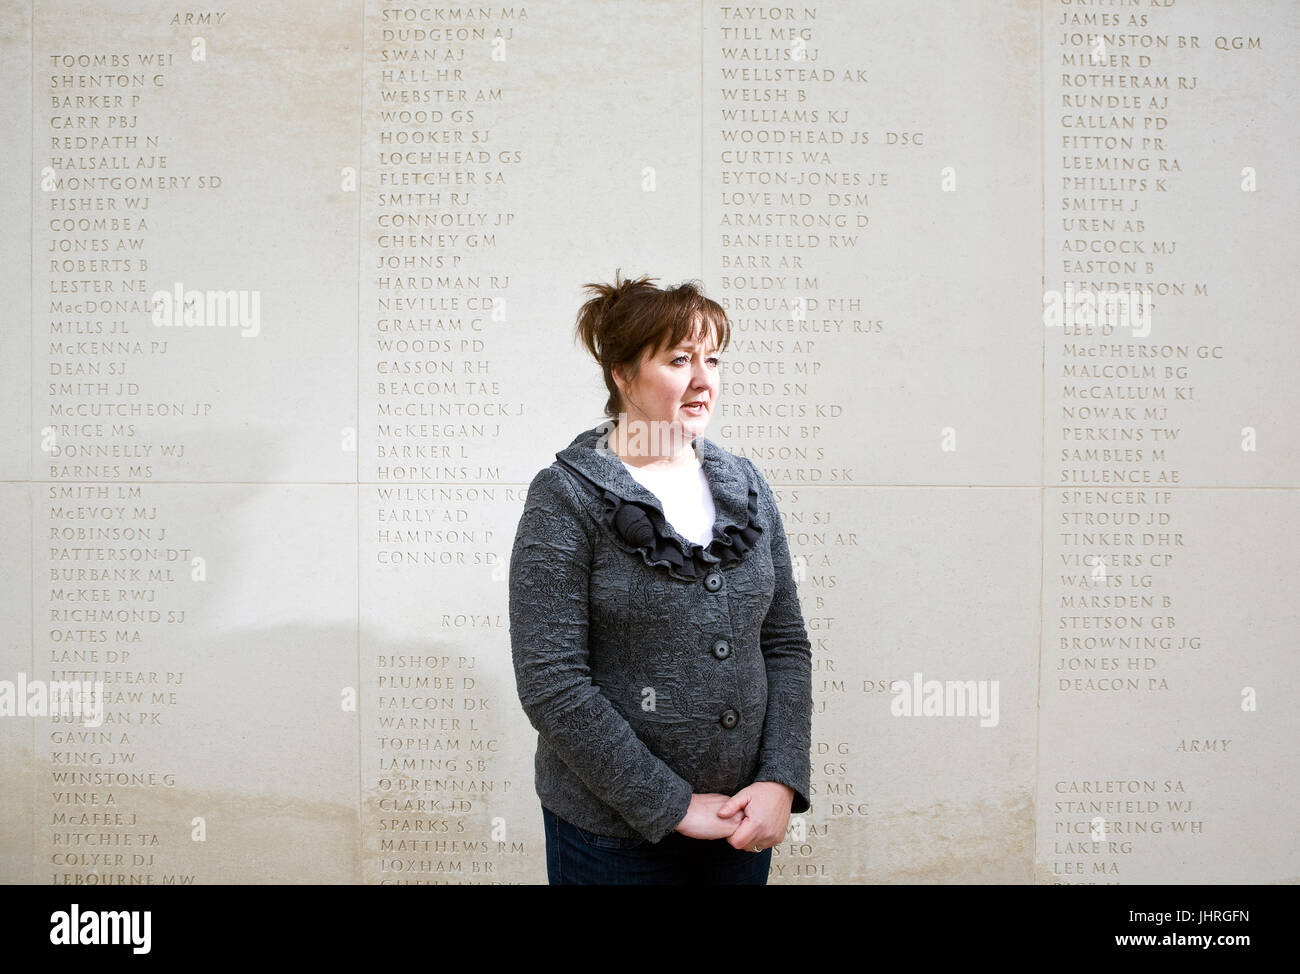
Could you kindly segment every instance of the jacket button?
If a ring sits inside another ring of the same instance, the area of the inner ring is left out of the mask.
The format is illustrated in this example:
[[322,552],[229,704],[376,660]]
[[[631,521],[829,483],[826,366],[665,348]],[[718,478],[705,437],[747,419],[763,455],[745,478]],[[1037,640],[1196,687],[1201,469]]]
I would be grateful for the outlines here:
[[721,715],[720,720],[721,725],[726,729],[732,729],[737,725],[739,718],[738,713],[734,710],[728,709]]
[[710,592],[717,592],[722,586],[723,581],[722,577],[718,572],[714,571],[705,576],[704,581],[705,588]]
[[717,659],[722,660],[726,659],[730,654],[730,647],[726,640],[720,639],[715,642],[712,650],[713,654]]

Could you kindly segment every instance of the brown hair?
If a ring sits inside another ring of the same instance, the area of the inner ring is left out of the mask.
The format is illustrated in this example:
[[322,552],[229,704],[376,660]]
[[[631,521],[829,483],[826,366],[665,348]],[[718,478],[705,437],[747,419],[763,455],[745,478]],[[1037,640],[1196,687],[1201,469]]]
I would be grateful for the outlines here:
[[645,349],[652,354],[662,348],[673,348],[692,334],[700,321],[716,335],[720,352],[729,344],[730,324],[725,312],[718,303],[703,295],[698,280],[691,280],[672,288],[661,289],[650,283],[658,278],[646,276],[620,280],[620,271],[616,270],[614,284],[588,283],[582,289],[594,295],[577,311],[576,336],[601,366],[609,395],[604,408],[606,416],[614,420],[622,409],[621,394],[611,372],[615,365],[630,366],[630,377],[635,378]]

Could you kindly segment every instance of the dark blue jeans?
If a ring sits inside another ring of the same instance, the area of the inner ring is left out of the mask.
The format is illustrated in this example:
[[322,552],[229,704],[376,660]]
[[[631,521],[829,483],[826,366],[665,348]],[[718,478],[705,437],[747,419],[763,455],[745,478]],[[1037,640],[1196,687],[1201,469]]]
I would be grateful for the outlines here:
[[770,866],[771,849],[757,852],[734,849],[725,839],[700,840],[674,832],[655,844],[638,837],[622,838],[591,833],[561,818],[543,806],[548,878],[550,885],[594,884],[615,885],[642,884],[699,884],[766,885]]

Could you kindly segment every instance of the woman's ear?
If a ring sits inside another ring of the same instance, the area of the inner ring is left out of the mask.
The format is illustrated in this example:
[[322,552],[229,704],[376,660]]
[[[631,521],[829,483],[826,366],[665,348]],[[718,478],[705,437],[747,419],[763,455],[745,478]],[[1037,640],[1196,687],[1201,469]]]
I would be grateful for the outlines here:
[[634,369],[629,369],[625,363],[617,363],[611,367],[611,372],[616,384],[622,393],[626,394],[626,388],[629,382],[629,372],[634,372],[638,370]]

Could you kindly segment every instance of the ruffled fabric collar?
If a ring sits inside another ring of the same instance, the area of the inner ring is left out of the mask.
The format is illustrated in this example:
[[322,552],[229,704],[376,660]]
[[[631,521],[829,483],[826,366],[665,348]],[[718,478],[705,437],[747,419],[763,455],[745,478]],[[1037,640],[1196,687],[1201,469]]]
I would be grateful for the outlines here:
[[605,446],[605,437],[612,427],[605,423],[579,434],[568,447],[556,454],[557,461],[575,476],[578,483],[603,501],[599,516],[626,545],[639,551],[646,565],[664,567],[672,577],[693,582],[717,567],[724,567],[740,561],[755,546],[763,530],[758,520],[758,492],[744,463],[701,435],[692,443],[708,480],[715,507],[714,538],[706,547],[679,535],[667,520],[657,497],[629,475],[620,458]]

